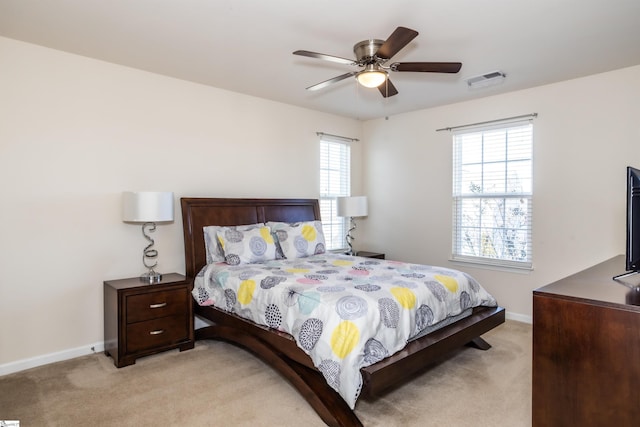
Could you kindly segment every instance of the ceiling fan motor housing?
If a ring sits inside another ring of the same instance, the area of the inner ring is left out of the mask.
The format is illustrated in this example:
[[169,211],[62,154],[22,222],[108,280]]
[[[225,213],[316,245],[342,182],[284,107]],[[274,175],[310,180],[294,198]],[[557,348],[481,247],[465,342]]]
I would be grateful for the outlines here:
[[385,41],[378,39],[368,39],[355,44],[353,50],[359,65],[365,65],[365,64],[378,62],[378,57],[377,59],[376,54]]

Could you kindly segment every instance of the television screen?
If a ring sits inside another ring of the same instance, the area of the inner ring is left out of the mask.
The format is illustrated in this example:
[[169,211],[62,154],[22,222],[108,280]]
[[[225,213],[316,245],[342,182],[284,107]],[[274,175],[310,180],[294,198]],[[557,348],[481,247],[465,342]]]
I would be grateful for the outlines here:
[[627,220],[626,253],[626,270],[632,272],[640,271],[640,170],[632,167],[627,167]]

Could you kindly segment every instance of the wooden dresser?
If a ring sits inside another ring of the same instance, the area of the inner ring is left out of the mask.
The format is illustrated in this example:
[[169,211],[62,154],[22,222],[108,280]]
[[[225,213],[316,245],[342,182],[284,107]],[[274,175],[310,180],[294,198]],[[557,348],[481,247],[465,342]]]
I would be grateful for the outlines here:
[[[640,289],[629,287],[612,280],[613,276],[624,272],[624,256],[618,256],[600,264],[541,288],[533,291],[533,381],[532,406],[533,427],[572,426],[634,426],[640,423]],[[640,274],[628,280],[640,281]]]

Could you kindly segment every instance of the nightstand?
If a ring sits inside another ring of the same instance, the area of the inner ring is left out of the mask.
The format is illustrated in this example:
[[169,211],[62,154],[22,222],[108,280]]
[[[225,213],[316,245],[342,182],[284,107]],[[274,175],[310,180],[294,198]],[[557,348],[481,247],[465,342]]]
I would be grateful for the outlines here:
[[381,259],[385,259],[385,255],[384,253],[380,253],[364,251],[357,251],[355,255],[357,256],[371,258]]
[[137,358],[168,350],[177,348],[181,351],[194,348],[193,313],[191,291],[191,282],[181,275],[172,273],[164,275],[160,282],[151,285],[137,278],[104,281],[104,326],[105,354],[111,356],[118,368],[133,364]]

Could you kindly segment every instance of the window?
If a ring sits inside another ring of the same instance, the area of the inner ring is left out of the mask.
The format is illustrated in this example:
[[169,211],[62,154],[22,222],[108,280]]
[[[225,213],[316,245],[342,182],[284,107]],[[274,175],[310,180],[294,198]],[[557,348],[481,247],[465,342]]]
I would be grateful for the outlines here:
[[327,250],[345,249],[346,245],[347,218],[342,218],[337,216],[336,202],[338,197],[350,195],[350,144],[340,141],[335,141],[324,135],[320,142],[320,197],[319,201],[323,228],[325,236]]
[[531,216],[532,210],[532,143],[533,125],[529,122],[521,122],[456,131],[454,135],[453,176],[453,260],[473,262],[505,267],[532,268],[532,258]]

